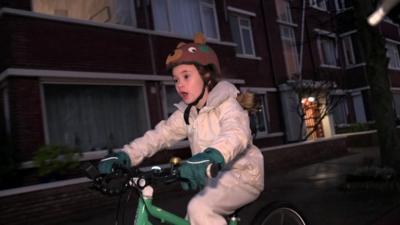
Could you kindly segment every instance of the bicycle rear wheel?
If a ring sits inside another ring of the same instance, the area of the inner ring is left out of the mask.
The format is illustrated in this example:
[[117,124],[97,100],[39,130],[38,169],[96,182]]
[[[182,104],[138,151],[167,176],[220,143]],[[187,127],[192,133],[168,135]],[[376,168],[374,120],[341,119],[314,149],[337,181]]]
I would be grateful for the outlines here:
[[300,211],[295,207],[291,204],[286,202],[275,202],[268,205],[261,210],[259,212],[256,216],[251,225],[307,225],[304,217]]

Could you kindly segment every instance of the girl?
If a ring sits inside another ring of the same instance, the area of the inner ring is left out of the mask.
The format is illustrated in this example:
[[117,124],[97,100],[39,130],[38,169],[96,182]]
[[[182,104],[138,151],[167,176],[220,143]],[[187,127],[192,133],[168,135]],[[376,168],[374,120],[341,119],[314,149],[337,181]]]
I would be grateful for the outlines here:
[[[178,104],[176,104],[177,110],[166,120],[159,123],[154,129],[147,132],[141,137],[124,146],[122,151],[102,160],[99,165],[100,173],[110,173],[114,164],[118,164],[126,166],[136,166],[146,157],[150,157],[159,150],[166,148],[187,137],[190,143],[192,155],[179,169],[181,177],[186,178],[189,182],[182,182],[183,189],[201,190],[191,200],[188,205],[187,214],[191,225],[223,225],[227,224],[224,216],[232,213],[237,209],[255,200],[263,189],[264,185],[264,174],[263,157],[260,151],[252,142],[248,113],[242,107],[236,99],[239,92],[233,85],[225,81],[219,81],[220,68],[217,56],[213,50],[205,44],[205,37],[201,34],[197,34],[193,43],[179,43],[176,49],[166,59],[166,67],[172,74],[177,92],[183,100]],[[209,169],[211,164],[220,164],[222,168],[216,177],[211,179]]]

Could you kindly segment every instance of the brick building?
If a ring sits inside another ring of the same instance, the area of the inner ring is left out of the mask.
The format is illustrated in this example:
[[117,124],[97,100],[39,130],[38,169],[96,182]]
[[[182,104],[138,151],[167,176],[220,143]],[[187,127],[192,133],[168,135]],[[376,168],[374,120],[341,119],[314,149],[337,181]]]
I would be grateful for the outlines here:
[[[59,144],[79,147],[84,153],[81,160],[102,158],[106,153],[106,149],[116,149],[153,127],[174,110],[172,103],[178,101],[171,77],[164,71],[164,59],[178,42],[191,40],[195,32],[201,31],[207,36],[208,44],[214,48],[219,55],[224,77],[243,91],[249,90],[255,92],[262,108],[256,115],[258,134],[254,141],[261,148],[297,140],[299,129],[299,118],[292,110],[296,94],[288,84],[300,76],[304,81],[335,81],[335,92],[330,92],[332,98],[342,96],[344,100],[322,121],[317,138],[335,136],[335,127],[352,123],[365,123],[373,120],[368,84],[365,77],[365,66],[352,17],[353,9],[349,0],[309,1],[291,0],[262,1],[214,0],[168,1],[146,0],[83,0],[79,1],[23,0],[2,0],[0,4],[0,89],[1,93],[0,118],[1,131],[11,142],[20,162],[28,162],[41,144]],[[400,80],[396,77],[400,67],[398,26],[386,20],[381,26],[382,33],[387,37],[388,54],[390,58],[389,73],[395,98],[396,108],[400,109]],[[188,144],[184,141],[173,148],[177,149],[186,148]],[[400,110],[396,111],[400,117]]]

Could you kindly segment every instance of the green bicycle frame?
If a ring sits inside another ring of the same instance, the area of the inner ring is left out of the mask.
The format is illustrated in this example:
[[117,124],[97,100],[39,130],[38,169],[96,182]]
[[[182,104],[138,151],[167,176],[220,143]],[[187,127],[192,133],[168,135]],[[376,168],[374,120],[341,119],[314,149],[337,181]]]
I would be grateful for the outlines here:
[[[152,204],[152,199],[150,198],[146,198],[140,197],[138,200],[138,204],[136,212],[135,225],[151,225],[150,221],[149,220],[149,215],[153,216],[155,218],[159,218],[162,223],[166,223],[176,225],[190,225],[188,221],[174,214],[157,207]],[[229,225],[238,225],[238,220],[235,218],[231,218],[229,222]]]

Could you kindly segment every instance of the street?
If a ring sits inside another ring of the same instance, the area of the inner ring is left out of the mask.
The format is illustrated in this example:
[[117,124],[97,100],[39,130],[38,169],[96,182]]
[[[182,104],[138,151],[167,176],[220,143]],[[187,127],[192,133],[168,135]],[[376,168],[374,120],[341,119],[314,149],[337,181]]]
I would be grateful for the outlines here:
[[[267,174],[266,183],[266,189],[257,201],[243,209],[240,215],[241,219],[240,225],[251,224],[251,221],[259,210],[264,206],[275,201],[286,201],[291,203],[301,210],[310,224],[315,225],[377,225],[383,215],[392,210],[392,217],[396,220],[393,212],[400,206],[400,193],[393,193],[366,191],[350,191],[346,192],[338,188],[343,184],[346,174],[353,172],[357,168],[372,160],[376,161],[377,153],[377,148],[367,148],[365,149],[357,149],[351,152],[347,156],[327,161],[320,162],[307,166],[287,171],[281,171],[274,174]],[[181,216],[185,216],[185,207],[192,194],[182,191],[176,186],[155,195],[154,204],[159,206],[164,209],[176,213]],[[63,225],[84,225],[95,224],[99,225],[114,224],[115,220],[115,209],[85,217],[73,220]],[[129,200],[126,204],[126,198],[123,198],[119,214],[120,224],[133,224],[135,203],[134,199]],[[162,224],[155,221],[153,224]],[[124,221],[121,220],[125,217]]]

